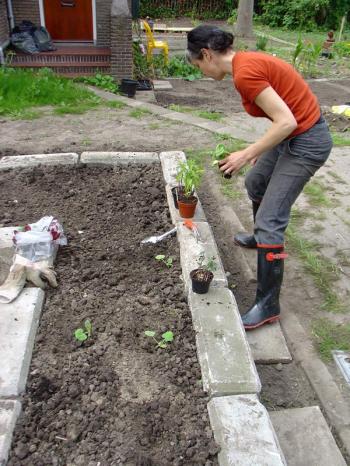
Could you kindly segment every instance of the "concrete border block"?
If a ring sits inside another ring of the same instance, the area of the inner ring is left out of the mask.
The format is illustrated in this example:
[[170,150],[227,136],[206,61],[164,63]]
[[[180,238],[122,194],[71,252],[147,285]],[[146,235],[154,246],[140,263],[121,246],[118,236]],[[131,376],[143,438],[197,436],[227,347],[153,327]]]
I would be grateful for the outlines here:
[[185,288],[188,291],[191,287],[190,272],[198,267],[197,261],[200,254],[204,252],[206,260],[214,256],[217,268],[214,273],[214,277],[210,286],[216,286],[227,287],[228,285],[227,279],[220,256],[211,228],[207,222],[195,222],[199,232],[201,240],[198,243],[193,233],[188,228],[183,225],[183,221],[176,223],[179,243],[180,245],[180,258]]
[[5,466],[7,462],[11,445],[13,433],[17,419],[20,413],[21,409],[21,405],[19,401],[15,400],[1,400],[0,403],[0,466]]
[[238,396],[220,397],[212,399],[208,404],[208,410],[211,424],[216,442],[220,445],[221,450],[218,456],[220,466],[250,466],[254,465],[265,466],[285,466],[287,465],[272,424],[265,408],[259,401],[257,395],[236,395]]
[[57,166],[58,165],[77,165],[79,157],[77,153],[56,153],[54,154],[38,154],[30,155],[8,156],[3,157],[0,161],[0,170],[20,168],[33,167],[39,165]]
[[168,151],[166,152],[160,152],[159,156],[161,163],[165,182],[173,186],[177,184],[176,177],[177,171],[177,167],[179,162],[185,162],[186,158],[185,153],[181,151]]
[[231,395],[250,393],[259,393],[261,389],[261,384],[246,337],[236,302],[232,293],[226,288],[216,288],[210,287],[209,292],[203,295],[194,293],[190,291],[188,297],[188,303],[192,314],[193,324],[196,334],[198,358],[201,366],[203,385],[204,390],[212,396]]
[[[168,204],[169,209],[172,221],[175,225],[177,223],[185,220],[179,214],[178,208],[177,210],[174,205],[173,198],[171,190],[172,186],[170,185],[166,185],[166,192]],[[192,220],[196,222],[199,221],[206,221],[206,217],[202,206],[200,200],[198,200],[198,203],[195,212],[195,214]]]
[[0,325],[2,336],[0,343],[0,397],[18,396],[25,390],[26,382],[31,359],[35,336],[44,300],[44,292],[38,288],[25,288],[17,298],[11,304],[0,304]]
[[159,155],[155,152],[83,152],[80,159],[80,163],[98,166],[105,165],[118,165],[132,163],[159,163]]
[[312,406],[308,407],[288,409],[278,411],[274,411],[270,413],[271,420],[278,437],[289,466],[307,465],[328,466],[346,466],[346,463],[335,441],[319,406]]

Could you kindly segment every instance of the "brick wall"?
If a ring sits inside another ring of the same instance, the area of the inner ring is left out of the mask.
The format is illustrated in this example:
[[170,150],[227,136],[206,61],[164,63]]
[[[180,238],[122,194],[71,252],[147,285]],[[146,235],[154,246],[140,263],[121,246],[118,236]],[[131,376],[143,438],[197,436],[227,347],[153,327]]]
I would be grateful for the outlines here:
[[121,17],[111,17],[111,73],[118,81],[122,78],[131,78],[133,70],[132,32],[132,22],[131,18]]
[[7,16],[8,16],[6,7],[5,0],[0,0],[0,44],[1,44],[6,40],[7,40],[9,36],[9,32],[8,21]]
[[111,6],[112,0],[96,0],[96,14],[97,46],[110,47],[110,35],[111,13]]
[[18,24],[23,20],[29,20],[38,26],[40,26],[40,17],[39,4],[39,0],[13,0],[13,8],[15,20],[15,23]]

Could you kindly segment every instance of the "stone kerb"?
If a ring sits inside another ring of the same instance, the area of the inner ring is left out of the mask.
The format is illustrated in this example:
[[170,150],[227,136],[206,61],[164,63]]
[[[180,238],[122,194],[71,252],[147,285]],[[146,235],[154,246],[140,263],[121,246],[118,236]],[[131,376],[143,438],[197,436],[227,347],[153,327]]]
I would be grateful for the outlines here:
[[0,170],[13,169],[17,168],[32,167],[39,165],[48,165],[52,166],[59,165],[76,165],[78,162],[78,154],[74,153],[60,153],[58,154],[41,154],[29,155],[11,156],[7,156],[3,157],[0,161]]
[[19,401],[13,400],[1,400],[0,403],[0,466],[5,466],[7,461],[11,445],[13,431],[18,417],[20,413],[21,409],[21,405]]
[[44,292],[38,288],[25,288],[17,298],[11,304],[0,304],[0,326],[2,334],[0,342],[0,397],[10,397],[20,395],[25,389],[27,376],[30,364],[35,335],[44,301]]
[[188,301],[192,315],[194,329],[196,334],[198,356],[201,367],[204,390],[212,396],[231,395],[253,393],[259,393],[261,389],[261,383],[256,369],[234,297],[230,290],[226,288],[216,288],[210,287],[209,292],[203,295],[197,294],[190,291],[188,295]]
[[237,395],[231,396],[214,398],[208,404],[208,411],[216,442],[221,446],[221,450],[218,456],[220,466],[231,466],[235,465],[240,466],[264,465],[273,466],[286,466],[286,462],[273,427],[268,414],[265,408],[259,401],[257,395]]
[[159,156],[162,167],[165,183],[174,186],[177,184],[176,177],[177,171],[177,167],[179,162],[186,162],[186,157],[183,151],[169,151],[167,152],[160,152]]
[[218,286],[227,287],[228,285],[226,276],[217,247],[215,240],[208,222],[195,222],[199,232],[200,240],[197,241],[192,231],[183,225],[183,219],[177,223],[177,231],[180,248],[180,258],[184,283],[187,292],[191,287],[190,272],[198,267],[197,261],[200,254],[204,253],[206,262],[210,258],[214,257],[217,268],[214,273],[214,277],[210,286],[213,287]]
[[97,166],[102,165],[116,165],[132,163],[159,163],[159,155],[155,152],[83,152],[81,155],[80,162],[84,164],[88,164]]

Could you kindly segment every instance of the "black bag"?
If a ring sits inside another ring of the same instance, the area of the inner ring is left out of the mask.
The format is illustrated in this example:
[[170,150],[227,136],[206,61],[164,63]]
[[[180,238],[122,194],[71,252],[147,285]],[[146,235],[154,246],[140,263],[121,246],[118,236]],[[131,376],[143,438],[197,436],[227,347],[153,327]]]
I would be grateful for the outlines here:
[[26,20],[24,20],[15,28],[19,30],[15,32],[27,32],[31,34],[31,36],[33,32],[36,28],[35,24],[30,21]]
[[33,54],[38,53],[39,51],[34,41],[34,39],[29,32],[13,32],[11,35],[11,44],[17,49],[22,52]]
[[53,51],[57,49],[53,46],[53,45],[49,32],[43,27],[39,27],[41,28],[35,28],[35,29],[32,34],[33,37],[36,45],[39,51],[42,52],[49,51]]

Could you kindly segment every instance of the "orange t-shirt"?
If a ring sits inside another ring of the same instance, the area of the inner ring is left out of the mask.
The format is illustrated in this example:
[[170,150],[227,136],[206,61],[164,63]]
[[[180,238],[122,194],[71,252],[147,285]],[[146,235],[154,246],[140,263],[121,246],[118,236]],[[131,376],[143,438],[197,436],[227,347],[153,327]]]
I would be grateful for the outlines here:
[[272,87],[275,91],[289,107],[295,118],[298,126],[289,137],[303,133],[313,126],[320,117],[321,113],[317,98],[312,92],[310,88],[297,71],[289,64],[277,58],[261,52],[242,52],[238,51],[235,55],[232,61],[233,79],[234,84],[242,99],[242,103],[247,113],[255,117],[264,117],[269,118],[261,108],[254,103],[257,96],[267,87]]

